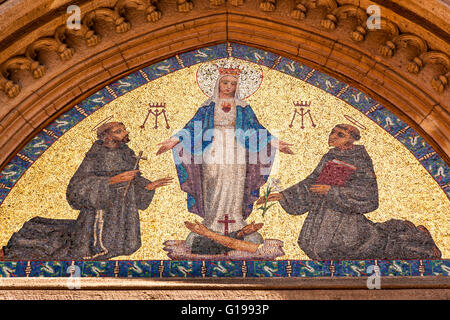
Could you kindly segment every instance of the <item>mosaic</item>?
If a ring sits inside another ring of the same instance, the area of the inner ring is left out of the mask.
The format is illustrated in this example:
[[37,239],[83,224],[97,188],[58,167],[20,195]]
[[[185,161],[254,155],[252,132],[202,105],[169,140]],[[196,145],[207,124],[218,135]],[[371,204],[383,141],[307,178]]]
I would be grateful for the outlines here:
[[0,263],[0,276],[5,277],[69,277],[76,270],[82,277],[363,277],[371,274],[370,267],[377,266],[381,276],[448,276],[450,271],[449,248],[449,167],[422,137],[383,106],[357,89],[309,67],[269,52],[233,43],[226,43],[181,54],[137,71],[111,84],[79,103],[40,132],[0,172],[0,237],[3,259]]

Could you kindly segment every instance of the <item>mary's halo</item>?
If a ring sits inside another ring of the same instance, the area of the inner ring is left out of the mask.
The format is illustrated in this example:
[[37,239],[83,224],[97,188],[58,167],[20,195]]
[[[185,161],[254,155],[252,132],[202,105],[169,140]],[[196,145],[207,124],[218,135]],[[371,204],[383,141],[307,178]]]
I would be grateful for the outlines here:
[[201,64],[196,73],[197,83],[204,94],[209,97],[213,97],[215,83],[219,75],[219,68],[223,67],[226,68],[240,68],[242,71],[239,77],[239,85],[240,99],[246,99],[257,91],[262,83],[263,75],[263,71],[259,65],[238,59],[232,58],[225,58]]

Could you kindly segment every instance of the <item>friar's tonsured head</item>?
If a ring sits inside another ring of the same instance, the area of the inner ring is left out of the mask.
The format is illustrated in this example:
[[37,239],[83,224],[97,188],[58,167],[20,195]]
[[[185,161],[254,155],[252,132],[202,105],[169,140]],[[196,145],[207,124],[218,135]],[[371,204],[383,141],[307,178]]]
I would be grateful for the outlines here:
[[129,137],[129,133],[126,129],[123,123],[119,122],[109,122],[100,126],[97,130],[97,135],[98,139],[103,141],[106,145],[111,147],[115,147],[119,146],[130,141]]
[[351,125],[347,124],[337,124],[332,130],[329,137],[328,141],[329,145],[341,149],[349,149],[353,148],[353,143],[361,138],[360,134],[359,129]]

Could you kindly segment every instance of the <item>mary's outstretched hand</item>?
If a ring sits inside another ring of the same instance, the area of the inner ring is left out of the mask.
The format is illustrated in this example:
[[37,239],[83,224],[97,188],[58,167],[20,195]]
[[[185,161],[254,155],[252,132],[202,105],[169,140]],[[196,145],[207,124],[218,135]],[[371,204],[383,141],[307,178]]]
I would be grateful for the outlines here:
[[172,138],[158,144],[160,147],[157,152],[156,155],[158,155],[170,150],[174,147],[179,143],[179,140],[175,138]]
[[281,140],[276,140],[278,139],[271,141],[271,144],[275,147],[281,152],[287,154],[294,154],[294,153],[289,147],[293,145],[293,144],[288,143]]

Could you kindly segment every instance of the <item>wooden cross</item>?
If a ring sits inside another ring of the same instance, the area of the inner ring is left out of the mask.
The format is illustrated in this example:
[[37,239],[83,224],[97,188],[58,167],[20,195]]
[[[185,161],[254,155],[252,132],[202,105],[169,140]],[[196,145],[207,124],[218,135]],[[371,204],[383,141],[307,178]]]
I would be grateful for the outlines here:
[[[124,192],[122,207],[122,212],[124,212],[126,201],[126,197],[130,187],[133,180],[130,180],[127,185]],[[135,165],[133,169],[133,170],[137,170],[140,160],[147,160],[147,158],[145,157],[143,157],[143,151],[140,151],[138,156],[136,159]]]
[[220,220],[217,222],[222,223],[224,223],[224,235],[228,235],[229,234],[229,230],[228,226],[230,223],[234,223],[237,221],[233,220],[229,220],[229,216],[227,215],[228,214],[224,215],[224,220]]

